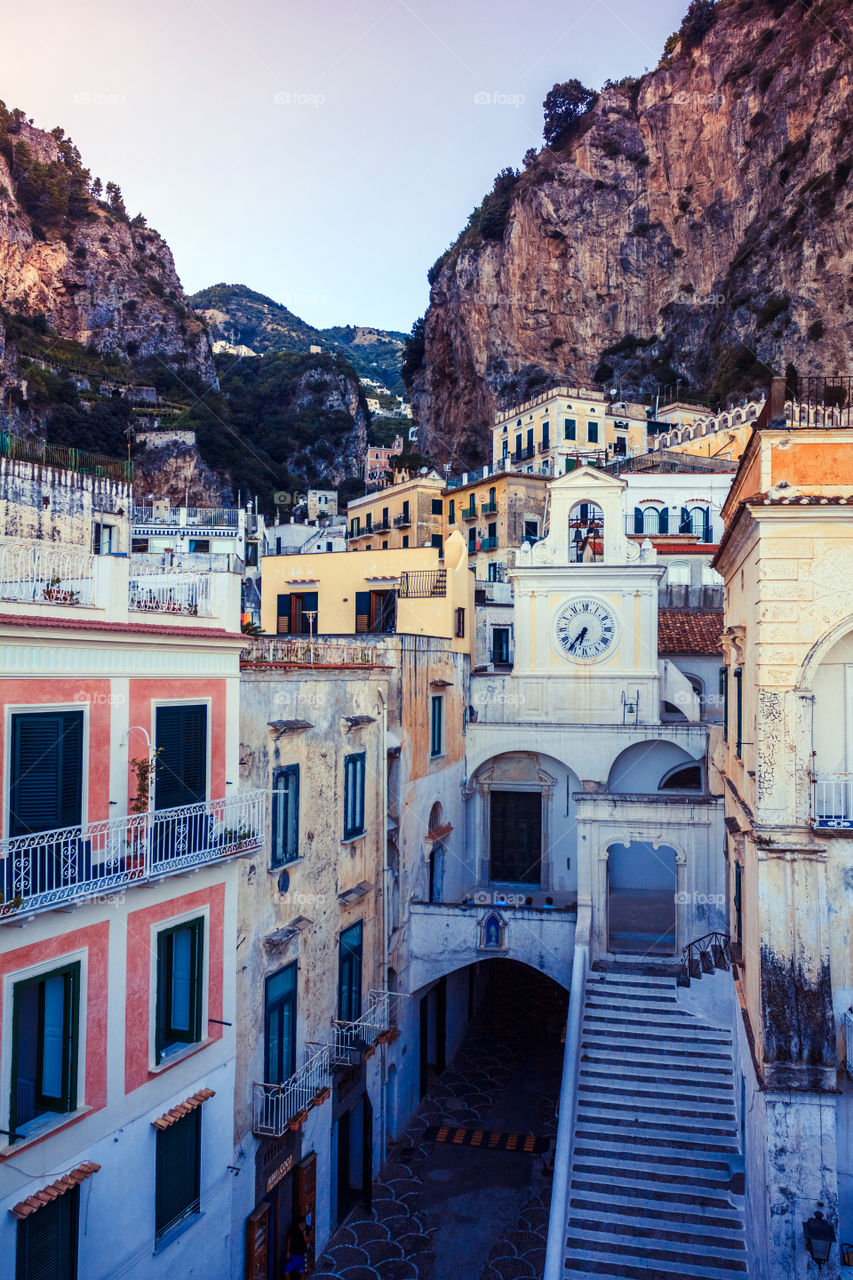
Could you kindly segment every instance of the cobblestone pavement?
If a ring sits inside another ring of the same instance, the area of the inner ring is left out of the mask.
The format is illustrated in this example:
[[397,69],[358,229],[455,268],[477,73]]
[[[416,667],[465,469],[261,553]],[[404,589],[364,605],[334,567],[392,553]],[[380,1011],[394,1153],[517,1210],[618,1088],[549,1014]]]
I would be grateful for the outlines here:
[[543,1273],[550,1187],[550,1151],[543,1156],[440,1144],[424,1137],[430,1126],[441,1125],[534,1134],[554,1140],[562,1056],[561,1035],[568,999],[549,979],[510,961],[494,963],[488,991],[455,1059],[434,1082],[374,1184],[372,1213],[358,1207],[333,1237],[317,1264],[313,1280],[538,1280]]

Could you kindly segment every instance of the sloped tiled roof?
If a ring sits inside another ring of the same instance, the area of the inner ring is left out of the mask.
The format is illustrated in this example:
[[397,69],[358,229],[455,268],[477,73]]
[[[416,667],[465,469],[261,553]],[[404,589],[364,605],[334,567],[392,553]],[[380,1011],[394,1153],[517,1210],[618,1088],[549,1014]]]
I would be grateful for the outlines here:
[[723,612],[719,610],[704,611],[700,610],[667,608],[659,611],[658,620],[658,649],[661,654],[687,653],[692,654],[716,654],[720,652],[720,644],[723,628]]
[[27,1198],[11,1207],[10,1212],[16,1219],[24,1219],[66,1193],[100,1170],[101,1166],[95,1162],[87,1161]]
[[215,1095],[215,1091],[208,1088],[204,1088],[177,1105],[169,1111],[152,1121],[152,1126],[159,1130],[167,1129]]

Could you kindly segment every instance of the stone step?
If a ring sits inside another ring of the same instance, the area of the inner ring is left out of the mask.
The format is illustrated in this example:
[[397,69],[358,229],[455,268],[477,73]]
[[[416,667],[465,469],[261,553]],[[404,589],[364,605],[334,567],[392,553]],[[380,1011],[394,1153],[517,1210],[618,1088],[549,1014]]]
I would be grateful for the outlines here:
[[601,1038],[629,1044],[654,1044],[692,1047],[731,1056],[731,1040],[714,1033],[698,1032],[689,1027],[673,1027],[656,1024],[643,1026],[639,1024],[622,1023],[615,1021],[603,1022],[585,1017],[583,1025],[583,1037]]
[[711,1033],[731,1043],[732,1038],[731,1033],[725,1029],[695,1021],[690,1014],[674,1011],[656,1016],[652,1025],[647,1014],[629,1008],[608,1010],[599,1007],[587,1011],[583,1020],[608,1025],[615,1022],[626,1027],[647,1027],[651,1025],[661,1028],[686,1029],[700,1033]]
[[701,1050],[695,1052],[680,1050],[674,1063],[674,1055],[661,1050],[645,1049],[638,1046],[621,1046],[618,1041],[610,1041],[601,1037],[593,1037],[590,1043],[585,1036],[582,1042],[582,1061],[591,1055],[597,1055],[590,1060],[605,1061],[613,1067],[646,1065],[650,1071],[659,1067],[664,1069],[675,1066],[682,1070],[686,1067],[694,1067],[710,1071],[718,1071],[732,1077],[732,1067],[722,1065],[727,1061],[731,1064],[731,1058],[723,1053],[708,1053]]
[[598,1107],[584,1100],[578,1111],[578,1125],[593,1126],[614,1126],[614,1134],[636,1131],[638,1135],[655,1132],[670,1133],[674,1135],[699,1135],[703,1138],[725,1138],[730,1141],[737,1141],[738,1127],[733,1117],[729,1119],[709,1115],[699,1116],[669,1111],[633,1109],[626,1108],[619,1110],[607,1107]]
[[603,982],[587,983],[587,994],[594,995],[601,993],[609,994],[618,993],[624,993],[630,996],[646,994],[656,996],[663,995],[677,999],[678,990],[674,981],[670,979],[626,978],[609,978]]
[[580,1145],[577,1149],[577,1157],[572,1175],[611,1190],[618,1188],[620,1195],[625,1193],[625,1186],[632,1188],[636,1194],[644,1194],[636,1188],[643,1183],[649,1184],[647,1191],[660,1185],[663,1189],[671,1188],[683,1198],[684,1188],[702,1188],[706,1193],[724,1197],[727,1203],[730,1196],[731,1168],[727,1162],[699,1160],[682,1155],[664,1162],[656,1161],[655,1157],[641,1152],[632,1154],[619,1163],[611,1152],[602,1152],[599,1148]]
[[602,1256],[598,1250],[574,1247],[567,1251],[565,1259],[566,1275],[573,1278],[579,1276],[596,1276],[600,1280],[677,1280],[730,1280],[734,1270],[746,1272],[745,1262],[736,1268],[718,1265],[716,1260],[689,1262],[675,1256],[670,1260],[641,1259],[635,1258],[630,1262]]
[[617,992],[609,990],[593,992],[587,999],[586,1008],[597,1008],[618,1009],[622,1007],[634,1009],[643,1009],[654,1015],[659,1011],[668,1012],[680,1008],[674,994],[663,991],[656,993],[640,991],[634,992]]
[[669,1069],[659,1066],[653,1071],[649,1070],[647,1061],[627,1064],[615,1064],[609,1055],[601,1055],[597,1050],[592,1050],[581,1059],[580,1078],[595,1081],[607,1081],[619,1088],[646,1087],[656,1085],[659,1091],[671,1089],[709,1090],[713,1092],[732,1091],[732,1068],[720,1068],[704,1066],[700,1064],[681,1065],[670,1060]]
[[660,1205],[682,1210],[699,1206],[725,1213],[735,1208],[727,1183],[704,1182],[696,1178],[673,1178],[662,1173],[656,1178],[648,1172],[637,1173],[636,1177],[623,1169],[621,1178],[612,1173],[595,1169],[590,1175],[580,1169],[572,1181],[571,1194],[600,1197],[618,1192],[620,1196],[641,1202],[652,1198]]
[[711,1099],[707,1100],[688,1096],[675,1096],[668,1092],[666,1109],[662,1112],[660,1105],[660,1091],[644,1093],[629,1089],[621,1090],[609,1089],[580,1082],[579,1087],[579,1110],[585,1113],[590,1107],[600,1114],[634,1113],[645,1118],[654,1115],[683,1118],[721,1120],[735,1124],[736,1118],[730,1098]]
[[572,1193],[569,1205],[580,1211],[614,1214],[624,1217],[635,1216],[651,1220],[662,1219],[668,1222],[703,1223],[709,1228],[716,1230],[733,1231],[743,1234],[743,1227],[738,1211],[734,1208],[716,1204],[708,1205],[692,1202],[677,1206],[662,1203],[658,1198],[622,1197],[615,1188],[612,1192],[599,1192],[594,1196]]
[[687,1131],[662,1127],[648,1127],[640,1125],[628,1127],[609,1127],[606,1121],[587,1121],[579,1118],[576,1128],[576,1140],[597,1141],[603,1154],[619,1149],[622,1153],[647,1152],[650,1159],[666,1159],[670,1155],[682,1155],[690,1152],[731,1156],[738,1155],[738,1150],[733,1135],[723,1134],[703,1133],[698,1137]]
[[603,1146],[597,1134],[590,1137],[578,1138],[576,1145],[577,1159],[590,1168],[619,1175],[619,1162],[631,1167],[635,1177],[641,1169],[656,1175],[652,1180],[686,1178],[695,1178],[700,1181],[729,1182],[736,1153],[728,1151],[702,1151],[671,1149],[666,1155],[649,1144],[641,1144],[635,1147],[623,1144]]
[[[636,1236],[627,1236],[616,1238],[608,1232],[582,1229],[573,1234],[570,1248],[571,1254],[580,1250],[599,1253],[614,1261],[620,1256],[629,1259],[632,1263],[644,1260],[678,1264],[685,1255],[684,1242],[676,1240],[669,1241],[661,1240],[656,1242]],[[719,1245],[716,1249],[705,1251],[709,1262],[718,1268],[742,1272],[746,1270],[746,1263],[743,1252]]]
[[745,1249],[745,1233],[741,1227],[731,1228],[710,1228],[707,1222],[651,1221],[644,1223],[632,1217],[625,1218],[616,1211],[604,1209],[601,1213],[577,1212],[572,1219],[573,1229],[579,1232],[611,1235],[617,1239],[628,1237],[644,1242],[654,1241],[688,1243],[692,1248],[703,1247],[713,1256],[717,1251],[734,1256],[742,1255]]

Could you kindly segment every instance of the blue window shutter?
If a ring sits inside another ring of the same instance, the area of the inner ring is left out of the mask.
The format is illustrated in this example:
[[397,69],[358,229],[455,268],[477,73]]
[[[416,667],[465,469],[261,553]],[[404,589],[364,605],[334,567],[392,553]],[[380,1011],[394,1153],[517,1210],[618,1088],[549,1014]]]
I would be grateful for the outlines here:
[[668,507],[663,507],[659,509],[658,516],[658,528],[660,533],[664,534],[668,532],[669,528],[669,511]]
[[76,1280],[77,1273],[79,1198],[79,1185],[43,1206],[37,1212],[18,1222],[16,1245],[15,1280]]
[[155,809],[160,810],[201,802],[206,798],[207,723],[207,708],[204,704],[194,705],[157,707],[155,740],[158,752],[155,779]]
[[643,509],[639,507],[634,507],[634,534],[642,534],[644,531],[644,514]]
[[290,620],[291,608],[290,593],[281,593],[277,595],[277,621],[276,630],[277,634],[289,634],[290,630]]
[[83,711],[59,713],[35,713],[12,716],[12,765],[10,795],[10,836],[80,825],[82,814],[82,777]]
[[355,594],[355,629],[356,633],[369,631],[370,625],[370,592],[358,591]]
[[690,513],[687,508],[681,508],[681,515],[680,520],[679,533],[690,533],[692,529]]

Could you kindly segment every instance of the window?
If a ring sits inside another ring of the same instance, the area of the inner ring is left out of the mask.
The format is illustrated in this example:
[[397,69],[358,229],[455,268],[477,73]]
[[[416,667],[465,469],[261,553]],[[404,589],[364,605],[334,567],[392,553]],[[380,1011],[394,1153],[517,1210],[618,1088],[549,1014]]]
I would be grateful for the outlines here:
[[167,1232],[183,1219],[200,1211],[201,1133],[202,1107],[197,1107],[166,1128],[158,1130],[156,1137],[155,1239],[158,1243]]
[[26,1135],[28,1126],[43,1115],[72,1113],[77,1107],[77,1082],[80,963],[76,962],[35,978],[14,983],[12,1002],[12,1057],[9,1128],[12,1134]]
[[431,700],[430,745],[430,756],[434,758],[443,754],[443,695],[432,695]]
[[564,421],[564,438],[567,440],[576,440],[576,420],[573,418],[566,418]]
[[9,835],[15,836],[79,825],[82,817],[82,781],[83,711],[16,714],[12,716]]
[[737,668],[733,673],[736,684],[736,755],[741,758],[743,745],[742,736],[743,702],[743,696],[742,669]]
[[442,535],[440,533],[431,535],[431,541],[430,545],[443,553],[443,546]]
[[344,839],[349,839],[362,834],[364,830],[365,778],[365,752],[347,755],[344,762]]
[[276,868],[299,858],[299,765],[292,765],[276,772],[273,783],[272,812],[272,834],[271,865]]
[[681,764],[668,772],[659,783],[658,790],[702,791],[702,773],[701,764]]
[[362,981],[363,925],[361,921],[340,933],[338,1019],[345,1022],[356,1021],[361,1014],[362,996],[361,986]]
[[490,522],[488,525],[488,537],[493,543],[496,543],[497,537],[497,522]]
[[475,526],[470,526],[468,532],[468,550],[469,554],[475,553],[477,549],[476,545],[477,539]]
[[38,1208],[36,1212],[17,1222],[15,1280],[75,1280],[77,1273],[79,1204],[79,1185]]
[[114,526],[100,522],[93,524],[93,554],[100,555],[112,554],[114,549],[114,536],[116,531]]
[[296,1067],[296,1012],[297,990],[297,961],[293,962],[265,979],[265,1010],[264,1033],[265,1037],[264,1082],[268,1084],[282,1084],[294,1074]]
[[387,506],[382,508],[382,524],[383,528],[387,528],[389,524],[389,509]]
[[456,638],[464,638],[465,632],[465,611],[464,607],[457,607],[455,613],[455,634]]
[[689,586],[690,580],[690,565],[686,562],[671,562],[667,567],[666,576],[668,584],[672,586]]
[[542,446],[543,450],[550,448],[550,425],[548,421],[542,423]]
[[493,561],[487,565],[487,581],[492,582],[498,581],[498,563]]
[[[207,707],[203,704],[189,705],[164,705],[156,707],[155,740],[158,754],[156,760],[154,809],[160,810],[198,803],[206,800],[207,730]],[[167,829],[165,824],[162,829],[165,835]],[[200,824],[192,823],[193,828]]]
[[510,660],[510,631],[508,627],[494,627],[492,633],[492,662],[495,664],[508,664]]
[[157,936],[157,977],[155,1059],[158,1064],[185,1046],[199,1042],[202,1037],[201,1017],[202,1009],[204,920],[197,919],[160,931]]
[[450,498],[448,508],[448,521],[450,524],[455,523],[455,500]]
[[210,554],[210,543],[209,539],[190,539],[189,544],[189,552],[192,554]]
[[540,792],[510,791],[492,791],[490,809],[490,878],[492,882],[539,883],[541,872],[541,796]]
[[402,548],[409,548],[409,535],[403,535],[402,540]]
[[407,522],[410,520],[409,500],[404,500],[402,507],[402,519]]
[[721,667],[719,673],[719,689],[723,704],[723,717],[722,724],[723,740],[726,741],[728,737],[728,669],[725,667]]
[[538,520],[534,519],[535,520],[524,520],[524,538],[525,540],[538,538],[539,525]]
[[597,443],[599,439],[599,432],[598,423],[590,421],[588,424],[587,434],[588,442],[593,443]]
[[365,518],[365,532],[367,533],[372,531],[372,513],[367,511]]
[[432,499],[431,508],[432,514],[441,516],[443,513],[443,504],[441,499]]

